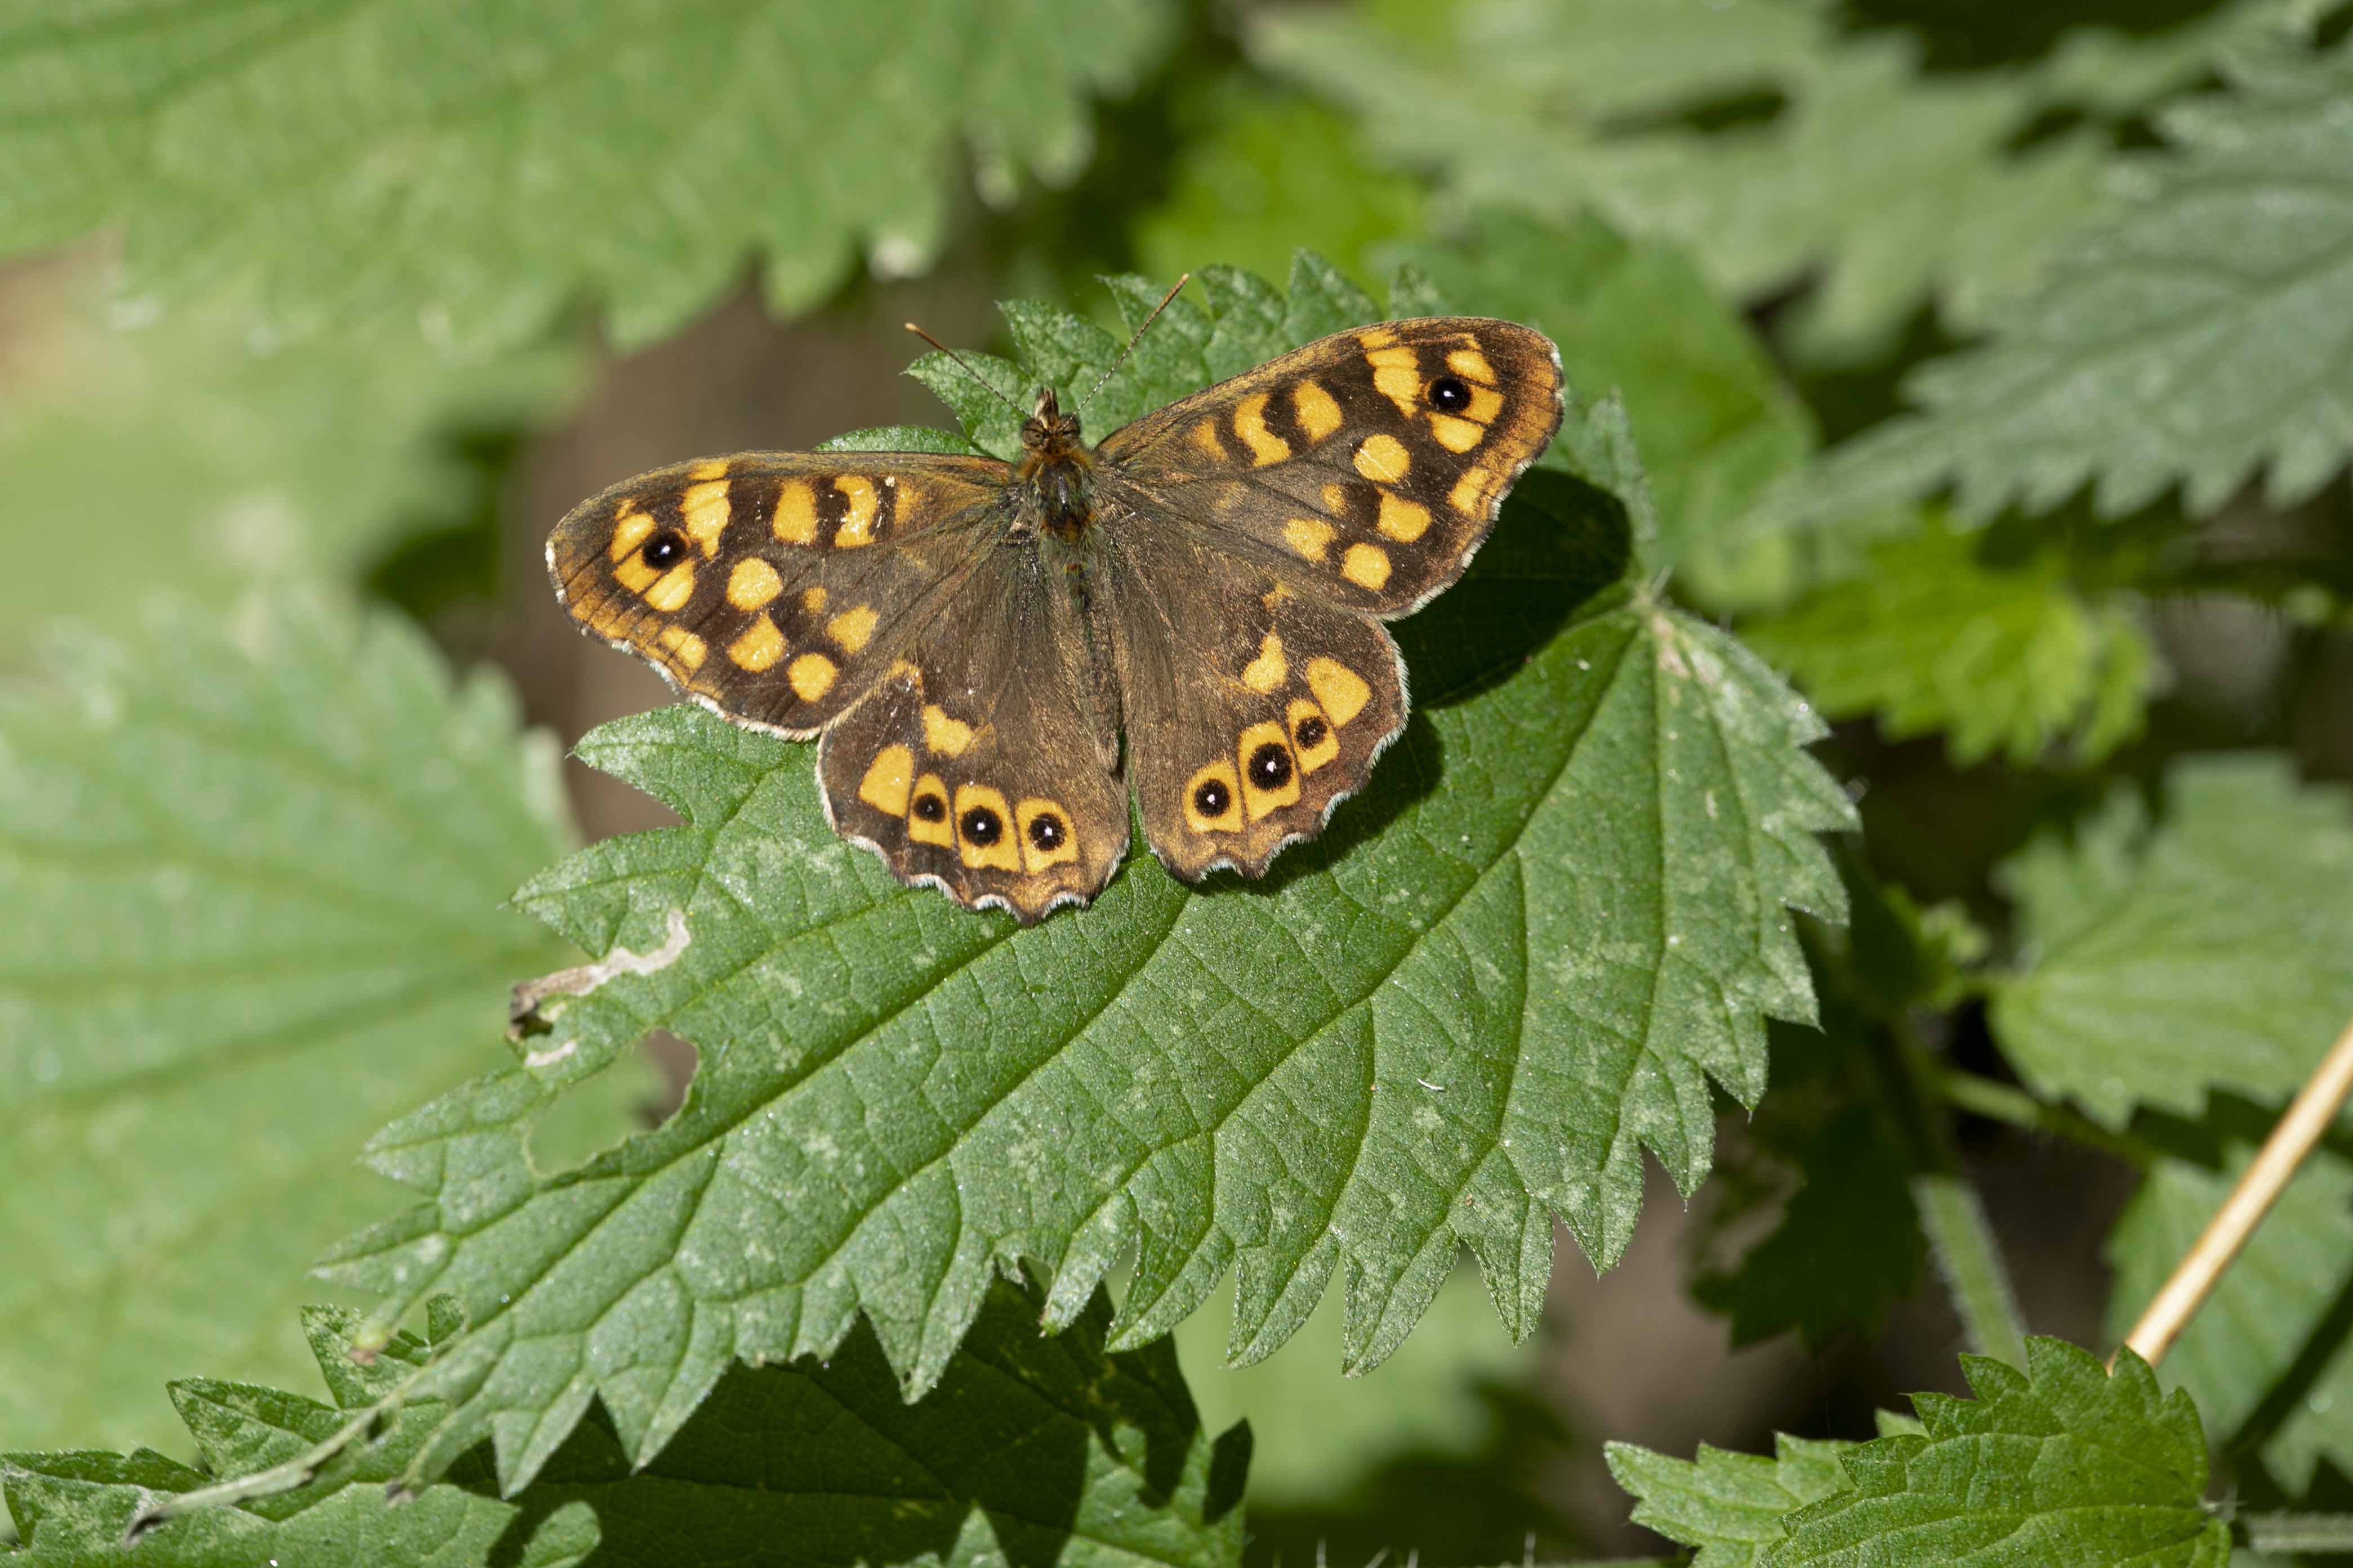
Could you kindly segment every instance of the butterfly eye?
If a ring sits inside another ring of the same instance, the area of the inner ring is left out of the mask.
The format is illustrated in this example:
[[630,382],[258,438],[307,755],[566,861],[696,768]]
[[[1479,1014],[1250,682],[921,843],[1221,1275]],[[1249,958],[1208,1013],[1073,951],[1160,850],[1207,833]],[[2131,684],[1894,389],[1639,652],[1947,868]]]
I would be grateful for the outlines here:
[[1296,741],[1302,750],[1312,752],[1323,743],[1328,733],[1327,725],[1322,718],[1311,716],[1300,721],[1296,732]]
[[687,545],[682,536],[674,531],[663,530],[653,534],[642,546],[642,556],[647,564],[658,568],[669,567],[686,553]]
[[1293,769],[1289,751],[1279,743],[1271,742],[1259,747],[1249,759],[1248,771],[1251,783],[1261,789],[1268,791],[1279,790],[1290,781]]
[[942,798],[934,795],[924,795],[917,797],[913,805],[913,814],[917,819],[929,823],[937,823],[946,816],[946,805]]
[[1196,790],[1193,798],[1195,808],[1202,817],[1214,820],[1223,816],[1231,805],[1231,796],[1226,784],[1213,778],[1202,782]]
[[1064,841],[1065,830],[1061,819],[1050,813],[1039,813],[1029,821],[1028,835],[1033,847],[1040,852],[1050,852],[1059,847]]
[[1438,377],[1429,385],[1428,395],[1430,403],[1442,412],[1456,413],[1468,406],[1472,399],[1470,388],[1464,381],[1452,375]]
[[966,842],[978,847],[987,847],[997,842],[1003,832],[1003,823],[997,814],[989,808],[976,806],[966,812],[961,819],[960,826],[962,836]]

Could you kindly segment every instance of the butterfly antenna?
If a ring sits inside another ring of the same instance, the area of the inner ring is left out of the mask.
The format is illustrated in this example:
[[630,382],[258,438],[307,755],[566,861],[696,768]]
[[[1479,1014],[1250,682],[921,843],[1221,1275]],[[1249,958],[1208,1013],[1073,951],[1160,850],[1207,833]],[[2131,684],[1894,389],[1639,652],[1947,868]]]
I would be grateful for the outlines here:
[[1153,321],[1165,310],[1189,280],[1190,276],[1189,272],[1181,275],[1159,302],[1138,326],[1124,348],[1095,384],[1081,401],[1075,412],[1082,411],[1113,377],[1124,363]]
[[1026,419],[1029,416],[1018,405],[998,389],[960,355],[916,324],[911,321],[903,323],[905,328],[947,357],[993,396],[1011,409],[1018,418]]

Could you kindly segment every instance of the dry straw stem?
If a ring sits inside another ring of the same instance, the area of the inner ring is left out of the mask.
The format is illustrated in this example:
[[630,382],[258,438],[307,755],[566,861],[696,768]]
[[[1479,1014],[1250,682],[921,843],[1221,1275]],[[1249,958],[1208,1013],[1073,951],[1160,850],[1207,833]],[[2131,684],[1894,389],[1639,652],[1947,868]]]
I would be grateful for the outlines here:
[[2306,1156],[2320,1139],[2353,1088],[2353,1024],[2348,1024],[2325,1059],[2299,1092],[2223,1205],[2135,1324],[2124,1343],[2153,1366],[2180,1333]]

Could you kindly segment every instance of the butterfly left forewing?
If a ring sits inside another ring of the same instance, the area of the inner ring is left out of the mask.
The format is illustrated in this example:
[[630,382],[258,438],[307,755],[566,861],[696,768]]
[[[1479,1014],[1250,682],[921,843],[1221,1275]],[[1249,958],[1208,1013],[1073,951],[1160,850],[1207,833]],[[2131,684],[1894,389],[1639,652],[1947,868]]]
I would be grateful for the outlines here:
[[1330,335],[1145,416],[1107,437],[1098,447],[1103,493],[1134,510],[1173,513],[1226,550],[1246,557],[1302,592],[1381,616],[1405,614],[1457,579],[1492,528],[1505,492],[1550,440],[1562,419],[1564,382],[1555,347],[1540,332],[1490,318],[1426,318],[1366,326]]
[[670,466],[613,487],[576,507],[554,531],[546,552],[560,600],[584,627],[648,659],[681,688],[731,719],[800,737],[818,731],[872,687],[973,565],[1001,501],[1008,469],[993,459],[945,454],[746,454]]

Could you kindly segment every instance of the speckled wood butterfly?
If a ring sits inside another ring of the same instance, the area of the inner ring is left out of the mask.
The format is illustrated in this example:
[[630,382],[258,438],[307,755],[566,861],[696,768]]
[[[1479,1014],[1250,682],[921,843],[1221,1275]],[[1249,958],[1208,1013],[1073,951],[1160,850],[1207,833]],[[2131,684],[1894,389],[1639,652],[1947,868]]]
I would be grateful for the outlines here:
[[732,721],[796,738],[821,735],[816,773],[828,817],[844,837],[876,850],[902,882],[934,884],[965,907],[1007,907],[1024,923],[1100,892],[1125,855],[1132,786],[1149,847],[1187,881],[1225,867],[1256,878],[1286,845],[1314,836],[1404,727],[1407,673],[1382,620],[1407,615],[1458,579],[1492,527],[1504,496],[1559,426],[1564,383],[1555,345],[1538,332],[1495,319],[1429,317],[1330,335],[1134,421],[1091,447],[1048,388],[1022,427],[1019,460],[923,453],[740,454],[662,468],[607,489],[565,517],[547,546],[557,594],[586,628],[649,659],[696,700]]

